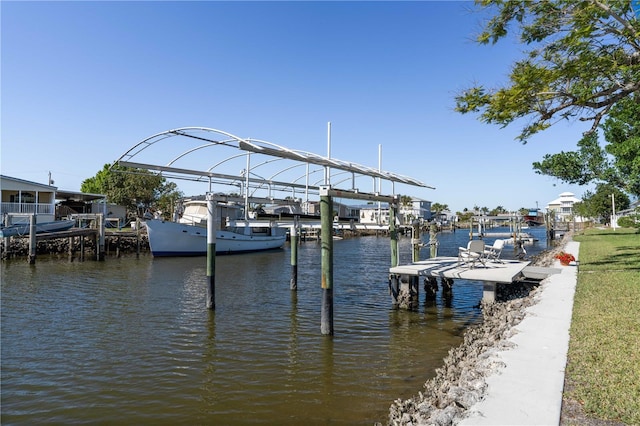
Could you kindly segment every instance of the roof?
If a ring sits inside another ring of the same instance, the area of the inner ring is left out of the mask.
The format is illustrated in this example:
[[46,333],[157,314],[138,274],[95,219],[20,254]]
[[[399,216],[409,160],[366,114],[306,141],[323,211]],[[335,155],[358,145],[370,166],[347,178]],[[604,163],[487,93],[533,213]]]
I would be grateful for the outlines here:
[[95,194],[72,191],[60,190],[56,192],[56,200],[77,201],[88,202],[92,201],[105,199],[107,195],[99,194]]
[[[0,175],[0,179],[4,181],[9,181],[18,185],[24,186],[28,186],[41,188],[50,192],[53,192],[57,190],[57,187],[50,185],[45,184],[26,180],[18,178],[8,176],[4,175]],[[10,188],[6,188],[5,185],[1,185],[7,189],[12,189]]]

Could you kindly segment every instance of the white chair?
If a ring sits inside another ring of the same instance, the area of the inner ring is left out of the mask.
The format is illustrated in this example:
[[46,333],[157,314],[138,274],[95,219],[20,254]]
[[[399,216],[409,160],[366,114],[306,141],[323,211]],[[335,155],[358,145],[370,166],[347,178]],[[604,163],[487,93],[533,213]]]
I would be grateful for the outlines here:
[[472,240],[468,242],[467,248],[459,247],[458,260],[458,266],[465,264],[467,264],[470,268],[474,268],[477,262],[480,262],[485,267],[484,251],[485,253],[485,245],[484,241],[480,240]]
[[492,246],[488,246],[484,251],[484,258],[488,261],[492,261],[500,263],[505,263],[500,259],[501,253],[505,244],[505,241],[501,239],[496,239]]

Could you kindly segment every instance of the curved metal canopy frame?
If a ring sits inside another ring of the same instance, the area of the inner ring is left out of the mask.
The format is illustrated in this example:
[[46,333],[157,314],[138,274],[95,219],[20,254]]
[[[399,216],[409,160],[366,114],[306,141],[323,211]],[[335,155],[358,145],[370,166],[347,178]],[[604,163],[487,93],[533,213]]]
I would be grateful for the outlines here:
[[[236,185],[241,182],[263,185],[268,184],[273,187],[278,187],[282,190],[300,188],[309,189],[309,185],[292,182],[279,182],[269,179],[251,178],[251,169],[249,162],[251,153],[291,160],[298,162],[320,166],[327,170],[335,169],[352,173],[353,181],[358,176],[367,176],[414,186],[435,189],[431,186],[411,177],[389,172],[377,170],[371,167],[337,159],[325,157],[309,152],[291,149],[269,142],[257,139],[242,138],[221,130],[204,127],[184,127],[161,132],[153,135],[139,142],[130,148],[116,160],[114,164],[158,172],[168,178],[200,181],[208,179],[211,183],[212,179],[232,185]],[[233,158],[241,157],[242,153],[237,153],[225,159],[219,161],[205,170],[194,170],[175,167],[175,163],[179,160],[184,161],[191,155],[202,156],[202,149],[223,146],[245,152],[247,156],[248,173],[235,175],[216,172],[215,168]],[[190,147],[179,154],[175,155],[164,164],[157,164],[134,161],[146,154],[162,142],[175,137],[191,138],[204,143],[195,147]],[[293,167],[287,166],[282,171],[272,174],[272,178],[278,175],[283,171]],[[272,160],[255,165],[255,167],[274,161]]]

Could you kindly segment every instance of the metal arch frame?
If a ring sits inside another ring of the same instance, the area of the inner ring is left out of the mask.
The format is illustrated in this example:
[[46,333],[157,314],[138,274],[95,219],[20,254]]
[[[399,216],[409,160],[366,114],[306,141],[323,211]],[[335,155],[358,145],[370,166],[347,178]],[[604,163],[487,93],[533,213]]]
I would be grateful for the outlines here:
[[[291,149],[266,141],[248,138],[244,139],[222,130],[204,127],[182,127],[157,133],[142,140],[130,148],[113,163],[112,167],[117,164],[125,166],[157,171],[167,177],[187,180],[200,181],[204,178],[227,180],[231,182],[243,181],[243,177],[212,172],[217,166],[233,158],[242,157],[237,154],[217,163],[206,171],[199,171],[173,167],[175,162],[198,150],[208,147],[221,145],[241,150],[247,153],[257,153],[282,159],[287,159],[303,163],[321,166],[327,170],[336,169],[351,173],[355,183],[356,175],[382,179],[392,182],[393,187],[395,182],[432,189],[436,189],[414,178],[398,174],[379,170],[366,166],[333,158],[327,157],[304,151]],[[191,148],[170,160],[166,166],[139,163],[130,160],[157,143],[176,136],[187,137],[208,142],[197,147]],[[308,183],[304,185],[288,182],[277,182],[270,179],[258,179],[250,178],[250,170],[247,170],[247,182],[260,183],[259,187],[265,184],[279,186],[283,188],[302,188],[320,190],[318,186],[310,187]],[[195,134],[196,132],[215,133],[225,136],[219,140]],[[296,167],[292,166],[274,174],[273,178],[286,170]],[[272,162],[277,160],[267,160],[257,166]]]

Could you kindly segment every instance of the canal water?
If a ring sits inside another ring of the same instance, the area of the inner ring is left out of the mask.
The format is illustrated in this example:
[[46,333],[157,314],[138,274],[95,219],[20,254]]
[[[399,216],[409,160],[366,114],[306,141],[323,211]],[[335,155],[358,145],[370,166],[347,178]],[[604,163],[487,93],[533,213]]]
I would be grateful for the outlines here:
[[[363,237],[334,241],[334,337],[320,335],[320,247],[315,241],[300,244],[298,292],[290,292],[290,247],[270,252],[217,257],[216,311],[205,309],[206,279],[205,258],[153,258],[149,255],[110,258],[103,262],[72,262],[40,256],[34,266],[21,259],[1,263],[1,419],[2,425],[55,423],[204,424],[234,425],[253,424],[362,424],[385,423],[390,404],[396,399],[414,396],[440,365],[450,348],[460,345],[465,328],[481,320],[482,283],[456,280],[452,299],[426,303],[422,292],[419,311],[392,310],[388,287],[390,243],[385,237]],[[467,245],[468,232],[439,233],[439,255],[457,255],[457,247]],[[530,229],[540,241],[526,248],[530,256],[546,249],[544,229]],[[410,237],[399,240],[401,264],[411,261]],[[514,250],[506,246],[502,256],[508,259]],[[429,257],[425,246],[421,258]]]

